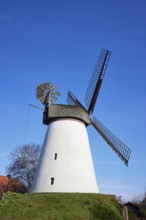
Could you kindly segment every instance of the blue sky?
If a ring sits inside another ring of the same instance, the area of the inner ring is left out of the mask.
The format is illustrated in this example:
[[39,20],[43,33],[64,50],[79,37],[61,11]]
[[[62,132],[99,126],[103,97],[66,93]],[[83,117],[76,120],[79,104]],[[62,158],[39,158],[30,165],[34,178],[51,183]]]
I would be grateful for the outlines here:
[[146,74],[145,52],[146,44],[146,0],[128,0],[80,0],[76,1],[64,0],[40,0],[23,1],[13,0],[0,0],[0,73],[1,77],[0,84],[1,91],[0,126],[1,135],[0,142],[0,175],[5,175],[5,168],[8,163],[8,155],[18,145],[22,145],[26,143],[33,143],[42,144],[45,134],[46,126],[42,124],[42,112],[28,106],[29,103],[42,107],[40,102],[35,98],[35,90],[38,84],[49,81],[53,84],[57,85],[61,95],[59,103],[66,103],[67,92],[70,90],[83,102],[86,91],[92,72],[101,49],[103,48],[113,51],[94,111],[94,115],[120,139],[133,150],[128,168],[124,165],[100,136],[91,125],[88,129],[90,144],[94,162],[98,185],[101,193],[115,194],[118,196],[122,195],[124,199],[130,199],[141,193],[144,193],[146,182],[145,172],[146,168],[146,122],[145,118],[146,112],[146,86],[145,88]]

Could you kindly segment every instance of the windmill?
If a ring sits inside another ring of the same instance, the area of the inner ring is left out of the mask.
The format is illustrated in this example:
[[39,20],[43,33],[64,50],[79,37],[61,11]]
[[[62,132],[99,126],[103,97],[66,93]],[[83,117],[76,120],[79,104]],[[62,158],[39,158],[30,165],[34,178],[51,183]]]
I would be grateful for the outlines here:
[[31,192],[37,193],[44,192],[72,192],[95,193],[99,192],[96,180],[92,158],[86,128],[88,125],[92,125],[104,139],[123,162],[128,166],[128,163],[131,152],[132,151],[101,123],[94,115],[91,119],[99,92],[107,67],[112,52],[102,49],[96,64],[88,86],[85,98],[85,106],[77,99],[71,91],[69,91],[67,99],[68,105],[53,104],[52,99],[57,100],[55,95],[60,95],[60,93],[54,91],[55,87],[49,83],[40,84],[37,88],[37,97],[45,106],[43,117],[43,123],[49,126],[48,127],[44,141],[35,177],[32,185]]

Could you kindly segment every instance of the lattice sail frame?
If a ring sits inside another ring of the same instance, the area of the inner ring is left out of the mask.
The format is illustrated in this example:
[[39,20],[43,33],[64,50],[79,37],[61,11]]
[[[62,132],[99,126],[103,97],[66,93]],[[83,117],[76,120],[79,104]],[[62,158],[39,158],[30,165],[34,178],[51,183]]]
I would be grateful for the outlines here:
[[[93,117],[93,121],[90,117],[91,123],[93,126],[103,138],[113,150],[125,164],[127,167],[128,165],[129,160],[131,153],[131,149],[128,147],[120,140],[108,129],[94,116]],[[68,94],[67,101],[69,105],[78,106],[82,107],[83,109],[87,111],[77,98],[75,96],[72,92],[69,91]]]
[[[68,94],[67,101],[69,105],[74,105],[82,107],[82,108],[88,112],[88,114],[93,113],[94,108],[98,95],[105,73],[110,58],[111,52],[107,50],[102,50],[98,59],[89,83],[86,94],[85,99],[85,103],[87,107],[86,109],[80,102],[73,94],[73,93],[69,91]],[[131,153],[131,149],[128,147],[121,141],[111,132],[94,116],[93,117],[93,121],[90,117],[91,123],[93,126],[104,139],[113,150],[125,164],[127,167]]]
[[102,49],[97,61],[90,80],[85,97],[84,102],[85,100],[85,106],[86,104],[88,113],[93,113],[94,108],[98,95],[102,82],[103,79],[105,74],[110,57],[111,53],[111,51],[106,50]]
[[68,93],[67,100],[67,102],[69,105],[78,106],[82,107],[86,112],[87,110],[86,109],[81,103],[70,90]]
[[131,149],[128,147],[121,141],[110,131],[94,116],[93,115],[93,120],[91,120],[91,122],[94,127],[104,139],[110,146],[120,158],[125,164],[127,166],[128,166],[128,162],[131,154]]

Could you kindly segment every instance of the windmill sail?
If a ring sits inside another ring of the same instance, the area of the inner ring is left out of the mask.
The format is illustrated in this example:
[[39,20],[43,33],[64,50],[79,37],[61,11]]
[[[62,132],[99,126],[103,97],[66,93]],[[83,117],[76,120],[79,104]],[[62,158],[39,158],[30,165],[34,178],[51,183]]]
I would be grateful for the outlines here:
[[69,105],[78,106],[82,107],[86,112],[87,110],[85,108],[75,96],[71,91],[68,92],[67,101]]
[[[68,94],[67,101],[69,105],[79,106],[81,107],[89,113],[87,114],[93,113],[93,112],[101,85],[107,68],[108,63],[110,58],[111,52],[107,50],[102,50],[100,54],[96,64],[88,87],[87,90],[85,98],[85,103],[87,107],[85,108],[80,102],[73,94],[73,93],[69,91]],[[93,115],[93,120],[90,118],[91,123],[94,127],[115,152],[119,157],[125,164],[127,167],[128,165],[128,164],[131,152],[131,149],[129,148],[122,142],[112,133],[99,121]]]
[[[110,146],[121,159],[125,164],[127,167],[128,165],[128,163],[131,152],[131,149],[129,148],[121,141],[111,132],[94,116],[93,117],[93,121],[90,117],[91,123],[94,127],[104,139]],[[69,105],[73,105],[82,107],[85,111],[86,109],[84,107],[74,95],[69,90],[67,100]]]
[[131,152],[131,149],[128,147],[121,141],[111,132],[110,132],[94,115],[93,120],[91,120],[91,122],[94,127],[104,139],[110,146],[121,159],[125,164],[127,167],[128,165],[128,163]]
[[86,103],[88,113],[93,113],[94,108],[98,95],[105,73],[111,53],[110,51],[102,49],[101,53],[100,54],[94,69],[93,74],[92,73],[91,79],[88,86],[85,98],[85,105]]

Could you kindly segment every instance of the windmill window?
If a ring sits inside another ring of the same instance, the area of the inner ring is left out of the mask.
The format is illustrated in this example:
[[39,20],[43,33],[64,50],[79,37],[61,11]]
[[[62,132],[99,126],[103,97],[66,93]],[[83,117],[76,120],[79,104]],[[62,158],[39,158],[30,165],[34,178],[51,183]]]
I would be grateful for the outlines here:
[[55,178],[51,177],[51,185],[54,185],[54,179]]
[[57,160],[57,153],[55,153],[54,156],[54,160]]

